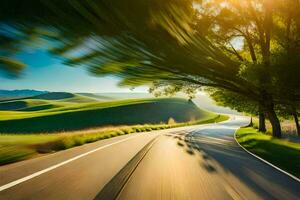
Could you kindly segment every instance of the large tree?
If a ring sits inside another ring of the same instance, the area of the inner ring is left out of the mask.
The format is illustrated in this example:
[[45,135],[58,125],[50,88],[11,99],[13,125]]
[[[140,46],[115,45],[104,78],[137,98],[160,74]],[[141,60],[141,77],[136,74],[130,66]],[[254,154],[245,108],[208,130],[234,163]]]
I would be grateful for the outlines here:
[[[182,81],[201,86],[207,86],[221,88],[238,94],[258,103],[271,121],[274,136],[281,137],[280,123],[274,109],[274,102],[279,101],[276,83],[278,83],[278,73],[273,73],[276,59],[273,59],[277,52],[286,52],[287,43],[297,45],[292,50],[298,52],[299,28],[299,0],[209,0],[205,1],[195,0],[145,0],[141,1],[133,0],[74,0],[70,1],[54,0],[31,0],[25,1],[12,0],[4,2],[0,10],[0,20],[14,29],[32,35],[36,34],[52,42],[51,52],[64,57],[68,65],[83,65],[96,75],[104,75],[111,74],[123,78],[122,84],[133,85],[150,83],[156,80],[173,81]],[[295,93],[293,102],[299,102],[299,95]],[[282,35],[283,29],[289,34]],[[287,7],[286,2],[292,5]]]

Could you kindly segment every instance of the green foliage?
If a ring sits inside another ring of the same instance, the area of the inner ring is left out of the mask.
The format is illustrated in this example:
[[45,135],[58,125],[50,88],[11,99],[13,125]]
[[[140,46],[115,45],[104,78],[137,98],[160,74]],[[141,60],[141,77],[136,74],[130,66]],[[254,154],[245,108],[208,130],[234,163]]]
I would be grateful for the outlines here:
[[300,103],[299,80],[300,31],[300,2],[295,0],[271,0],[259,1],[255,0],[239,1],[217,0],[200,1],[188,0],[182,1],[162,0],[114,0],[110,1],[100,0],[83,1],[79,0],[66,1],[52,0],[23,2],[13,0],[3,2],[0,11],[0,22],[4,23],[3,29],[8,26],[4,32],[0,32],[1,37],[9,37],[4,44],[12,44],[0,46],[4,51],[13,46],[25,46],[24,41],[36,43],[37,38],[46,40],[49,44],[45,45],[52,53],[64,58],[66,64],[72,66],[84,66],[92,73],[98,76],[112,75],[122,78],[121,85],[133,86],[153,83],[153,81],[164,81],[169,82],[163,93],[170,94],[177,90],[180,82],[190,83],[191,85],[206,86],[224,89],[237,94],[239,99],[246,98],[259,104],[269,114],[274,130],[274,134],[280,137],[281,133],[274,107],[274,103],[289,105],[296,105]]
[[[120,1],[116,0],[110,3],[100,0],[85,2],[76,0],[74,1],[50,1],[26,3],[5,2],[1,8],[0,17],[3,21],[13,21],[19,24],[26,23],[25,30],[22,30],[23,26],[13,26],[19,31],[28,32],[32,35],[36,34],[43,38],[49,38],[56,41],[48,46],[54,46],[51,52],[66,58],[66,64],[87,66],[90,71],[97,75],[103,75],[112,74],[123,78],[122,84],[131,85],[150,83],[154,80],[167,79],[171,76],[175,79],[184,79],[198,80],[197,76],[206,77],[200,81],[205,83],[207,78],[215,76],[222,80],[227,75],[222,73],[229,70],[231,74],[238,73],[238,65],[229,59],[203,36],[194,31],[193,26],[197,12],[193,7],[194,1],[163,1],[154,0],[138,1],[126,0]],[[82,48],[81,56],[75,56],[71,50]],[[20,15],[11,13],[6,10],[12,10],[16,13],[23,13]],[[98,18],[94,18],[91,13],[97,13]],[[129,3],[133,7],[128,10]],[[133,14],[131,9],[138,11]],[[86,46],[93,44],[91,48]],[[229,66],[226,70],[223,66]],[[191,74],[193,77],[185,76]]]
[[[299,54],[299,2],[294,0],[259,1],[250,0],[245,3],[241,1],[214,0],[204,1],[171,1],[147,0],[143,1],[129,0],[115,0],[109,3],[103,0],[81,1],[77,0],[69,1],[48,0],[41,2],[36,1],[21,3],[14,0],[4,2],[0,11],[0,22],[11,22],[1,28],[10,34],[2,34],[3,38],[9,35],[10,43],[19,42],[29,38],[40,38],[48,40],[50,44],[45,46],[52,48],[51,52],[65,58],[66,65],[86,66],[94,75],[114,75],[124,78],[121,84],[130,85],[135,85],[151,83],[158,80],[173,81],[179,80],[196,84],[224,88],[255,99],[261,98],[258,89],[262,87],[271,95],[275,94],[273,80],[278,78],[272,67],[277,64],[277,55],[287,52],[295,55]],[[80,54],[74,54],[75,50],[80,50]],[[128,10],[129,4],[133,7]],[[132,13],[131,9],[137,11]]]
[[226,107],[228,107],[239,112],[241,112],[253,115],[258,115],[258,111],[259,111],[258,107],[258,103],[244,96],[225,90],[213,88],[206,88],[206,90],[209,94],[212,99],[216,101],[218,105]]
[[19,76],[21,72],[26,66],[25,64],[19,61],[12,58],[11,58],[0,56],[0,70],[6,72],[10,76]]
[[169,80],[171,81],[154,81],[149,89],[149,92],[153,94],[157,97],[162,96],[173,96],[180,92],[184,93],[185,94],[191,99],[195,98],[196,93],[201,89],[200,86],[201,85],[194,84],[184,81],[173,81]]

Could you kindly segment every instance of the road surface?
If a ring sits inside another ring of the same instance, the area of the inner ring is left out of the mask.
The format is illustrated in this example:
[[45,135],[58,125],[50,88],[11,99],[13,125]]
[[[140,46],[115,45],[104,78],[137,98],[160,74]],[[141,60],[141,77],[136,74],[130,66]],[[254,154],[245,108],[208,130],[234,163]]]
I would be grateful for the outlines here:
[[253,157],[240,148],[233,139],[233,133],[238,127],[247,124],[247,118],[235,116],[231,120],[222,123],[187,127],[121,136],[85,145],[64,151],[17,163],[0,167],[0,199],[56,199],[79,199],[86,200],[90,199],[151,200],[159,199],[166,200],[231,199],[300,199],[300,183]]

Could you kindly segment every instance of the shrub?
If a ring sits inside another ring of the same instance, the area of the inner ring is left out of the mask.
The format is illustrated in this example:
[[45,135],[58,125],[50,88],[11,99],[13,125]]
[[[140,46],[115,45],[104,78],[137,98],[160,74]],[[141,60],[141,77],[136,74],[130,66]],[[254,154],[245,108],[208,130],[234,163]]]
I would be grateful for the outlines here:
[[110,139],[111,137],[115,137],[117,135],[114,133],[110,133],[112,134],[109,134]]
[[77,146],[83,145],[86,141],[85,142],[85,138],[82,138],[85,136],[77,136],[76,138],[76,135],[73,139],[74,141],[74,145]]
[[117,130],[116,132],[116,136],[117,134],[119,136],[124,134],[125,133],[119,130]]
[[133,132],[142,132],[142,129],[139,127],[133,127],[132,130],[133,128]]
[[172,117],[168,119],[168,125],[172,125],[176,124],[176,122]]
[[152,129],[153,128],[149,127],[144,128],[147,130],[145,131],[152,131]]
[[132,130],[134,129],[128,128],[127,129],[123,129],[121,130],[125,133],[123,134],[129,134],[135,131]]
[[110,137],[107,135],[105,135],[101,138],[106,139]]
[[86,138],[85,142],[87,143],[91,143],[97,141],[98,140],[100,140],[95,137],[89,137],[87,138]]
[[66,138],[59,140],[58,140],[55,142],[54,143],[53,149],[56,150],[62,150],[70,148],[74,146],[75,146],[75,142],[73,138],[67,137]]

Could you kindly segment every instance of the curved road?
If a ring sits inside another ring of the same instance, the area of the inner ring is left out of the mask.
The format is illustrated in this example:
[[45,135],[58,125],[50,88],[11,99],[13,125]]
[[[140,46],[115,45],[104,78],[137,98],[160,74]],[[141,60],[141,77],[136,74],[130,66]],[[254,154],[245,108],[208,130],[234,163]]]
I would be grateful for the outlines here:
[[235,116],[229,121],[223,123],[186,127],[152,132],[127,135],[105,140],[49,155],[5,166],[0,167],[0,199],[81,199],[107,199],[135,200],[176,199],[180,200],[191,199],[251,199],[300,199],[300,183],[260,161],[247,153],[236,144],[233,138],[233,133],[239,127],[248,123],[246,118]]

